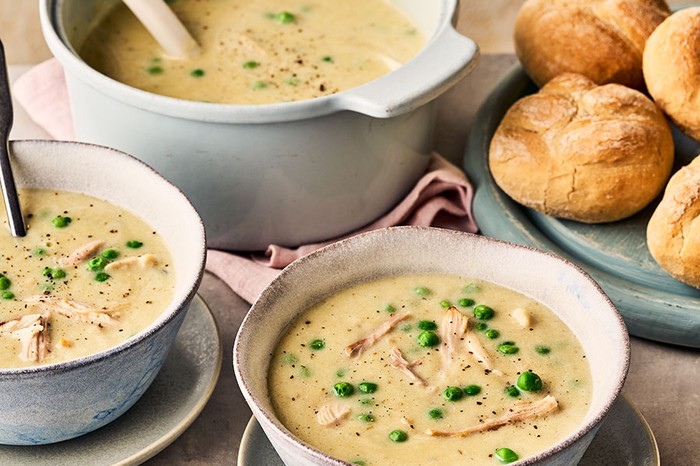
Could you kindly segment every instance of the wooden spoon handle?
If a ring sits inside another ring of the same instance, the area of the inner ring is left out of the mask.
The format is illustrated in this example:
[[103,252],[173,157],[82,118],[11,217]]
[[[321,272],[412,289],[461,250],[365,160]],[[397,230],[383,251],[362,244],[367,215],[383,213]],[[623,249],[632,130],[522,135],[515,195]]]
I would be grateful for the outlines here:
[[199,48],[197,43],[174,13],[163,0],[122,0],[130,9],[162,47],[169,58],[184,59],[191,57],[198,52]]

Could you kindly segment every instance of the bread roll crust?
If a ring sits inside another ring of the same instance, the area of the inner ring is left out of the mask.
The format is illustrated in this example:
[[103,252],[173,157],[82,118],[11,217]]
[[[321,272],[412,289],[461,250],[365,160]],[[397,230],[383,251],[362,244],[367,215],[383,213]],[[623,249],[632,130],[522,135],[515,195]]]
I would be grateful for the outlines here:
[[507,112],[491,140],[489,155],[489,164],[495,183],[516,202],[551,216],[591,223],[611,222],[633,215],[651,202],[663,189],[671,171],[674,154],[672,133],[662,112],[642,93],[617,84],[598,86],[586,77],[574,74],[563,74],[552,80],[537,93],[520,99]]
[[669,17],[652,33],[648,40],[644,55],[643,70],[649,93],[657,104],[682,131],[700,142],[700,7],[682,9]]
[[617,83],[643,90],[642,56],[646,40],[655,28],[671,13],[664,0],[527,0],[522,6],[516,18],[514,38],[515,51],[525,70],[540,87],[559,74],[569,72],[585,75],[598,84]]
[[682,168],[671,177],[660,203],[654,212],[647,226],[647,244],[652,256],[660,266],[676,279],[694,287],[700,288],[700,157],[696,157],[690,164]]

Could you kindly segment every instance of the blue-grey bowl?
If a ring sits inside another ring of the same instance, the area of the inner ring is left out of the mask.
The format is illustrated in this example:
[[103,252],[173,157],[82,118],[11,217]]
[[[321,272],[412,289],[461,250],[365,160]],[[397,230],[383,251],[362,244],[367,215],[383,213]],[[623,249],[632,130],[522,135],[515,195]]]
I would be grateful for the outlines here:
[[29,445],[53,443],[79,436],[106,425],[128,410],[148,388],[163,364],[202,278],[206,255],[204,227],[198,214],[184,195],[150,167],[130,156],[112,149],[94,145],[53,141],[19,141],[11,143],[13,169],[18,187],[46,188],[80,192],[112,202],[136,213],[162,235],[173,256],[173,269],[176,274],[176,287],[173,300],[156,321],[143,331],[116,347],[93,355],[66,362],[19,369],[0,369],[0,444]]

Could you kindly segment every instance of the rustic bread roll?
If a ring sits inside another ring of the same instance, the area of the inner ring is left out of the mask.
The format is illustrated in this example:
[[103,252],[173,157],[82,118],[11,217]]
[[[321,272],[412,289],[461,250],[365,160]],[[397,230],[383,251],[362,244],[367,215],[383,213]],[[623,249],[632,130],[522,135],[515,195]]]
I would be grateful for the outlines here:
[[700,288],[700,157],[696,157],[691,163],[674,174],[667,185],[663,198],[650,219],[647,229],[647,242],[649,250],[656,262],[672,276],[677,279],[696,288]]
[[643,71],[649,93],[657,104],[681,130],[693,138],[700,141],[700,68],[700,6],[678,11],[664,21],[649,37],[644,53]]
[[540,87],[559,74],[565,72],[572,72],[585,75],[598,84],[617,83],[643,90],[642,58],[645,42],[654,29],[671,13],[664,0],[526,0],[516,18],[514,40],[516,53],[525,70]]
[[662,112],[642,93],[617,84],[598,86],[586,77],[567,73],[554,78],[537,93],[520,99],[507,112],[496,131],[490,144],[489,165],[495,182],[515,201],[548,215],[590,223],[611,222],[627,217],[641,210],[661,192],[670,174],[673,162],[674,148],[671,130]]

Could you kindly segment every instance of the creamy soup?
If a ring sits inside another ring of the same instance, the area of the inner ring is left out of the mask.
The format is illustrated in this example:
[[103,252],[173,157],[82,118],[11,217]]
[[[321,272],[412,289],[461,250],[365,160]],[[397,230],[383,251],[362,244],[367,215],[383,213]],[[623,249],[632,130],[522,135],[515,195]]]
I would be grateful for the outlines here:
[[590,370],[584,352],[572,331],[545,306],[524,295],[487,282],[452,276],[399,276],[368,282],[335,294],[302,314],[291,325],[275,352],[269,370],[269,390],[280,421],[295,435],[320,450],[345,461],[367,465],[500,464],[536,454],[573,432],[588,412],[592,391]]
[[272,103],[314,98],[352,88],[386,74],[414,56],[425,42],[423,36],[407,18],[385,0],[170,0],[169,4],[201,47],[199,55],[186,60],[167,59],[160,47],[126,6],[120,2],[88,36],[80,53],[88,64],[113,79],[153,93],[190,100],[224,103],[249,104]]
[[1,217],[5,228],[0,237],[0,367],[8,368],[47,364],[78,358],[115,346],[136,334],[157,319],[173,298],[175,279],[169,252],[164,243],[152,228],[134,214],[102,200],[76,193],[44,190],[22,190],[20,198],[27,225],[27,236],[18,239],[10,235],[4,210]]

